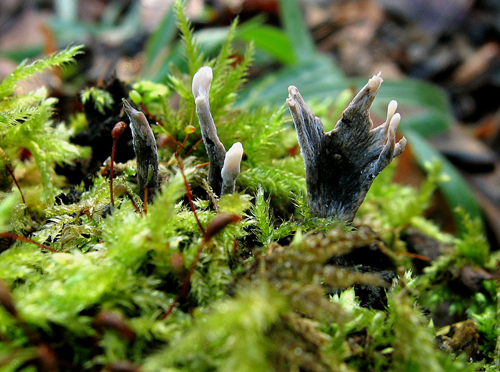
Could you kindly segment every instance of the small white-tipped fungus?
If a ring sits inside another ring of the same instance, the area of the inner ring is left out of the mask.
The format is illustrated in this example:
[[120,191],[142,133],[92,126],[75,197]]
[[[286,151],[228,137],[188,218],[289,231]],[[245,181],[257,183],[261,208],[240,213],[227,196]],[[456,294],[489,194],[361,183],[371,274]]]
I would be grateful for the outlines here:
[[221,174],[223,180],[223,184],[229,186],[233,185],[240,172],[240,164],[242,159],[243,153],[243,147],[241,143],[237,142],[227,151],[225,156],[224,165],[222,169]]
[[211,67],[207,66],[203,66],[197,71],[193,77],[192,86],[192,92],[195,100],[199,97],[203,96],[208,97],[211,83],[213,78],[213,73]]
[[391,134],[396,132],[397,129],[401,119],[401,115],[399,113],[395,113],[397,114],[394,114],[390,121],[389,127]]
[[215,194],[220,195],[222,186],[221,171],[223,166],[226,153],[224,146],[220,141],[218,137],[216,127],[210,110],[209,97],[210,88],[213,77],[212,69],[208,66],[204,66],[198,70],[193,77],[192,86],[192,92],[195,99],[196,111],[199,121],[201,132],[210,163],[208,175],[208,183],[212,188]]

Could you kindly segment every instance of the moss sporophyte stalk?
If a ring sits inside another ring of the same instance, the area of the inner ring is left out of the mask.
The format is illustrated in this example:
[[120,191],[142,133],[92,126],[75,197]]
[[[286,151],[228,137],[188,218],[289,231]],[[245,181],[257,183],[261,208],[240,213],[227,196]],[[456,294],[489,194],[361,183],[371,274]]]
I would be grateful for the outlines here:
[[[232,47],[237,25],[233,23],[217,57],[207,61],[196,42],[182,2],[177,1],[174,8],[185,52],[187,68],[174,69],[166,82],[137,81],[131,86],[117,79],[79,94],[86,111],[70,117],[68,124],[56,123],[52,115],[55,102],[44,89],[20,95],[13,94],[17,83],[46,68],[70,63],[80,47],[72,47],[31,64],[24,63],[0,84],[0,177],[0,371],[286,371],[377,371],[458,372],[495,369],[498,356],[498,312],[495,261],[477,222],[460,212],[466,231],[458,238],[442,232],[423,215],[443,175],[437,161],[428,165],[428,177],[419,189],[390,182],[397,168],[389,163],[404,150],[406,140],[395,141],[400,118],[395,100],[389,103],[385,123],[373,129],[369,111],[383,80],[374,75],[349,104],[334,129],[328,133],[315,115],[321,105],[304,101],[297,87],[288,88],[291,121],[283,108],[264,106],[252,110],[236,104],[237,94],[247,76],[253,46],[242,52]],[[450,308],[446,316],[469,320],[438,333],[434,325],[443,320],[437,309]],[[81,170],[80,179],[67,170],[66,163]],[[84,148],[70,141],[79,140],[93,148]],[[15,175],[25,200],[13,182]],[[68,177],[66,183],[55,169]]]

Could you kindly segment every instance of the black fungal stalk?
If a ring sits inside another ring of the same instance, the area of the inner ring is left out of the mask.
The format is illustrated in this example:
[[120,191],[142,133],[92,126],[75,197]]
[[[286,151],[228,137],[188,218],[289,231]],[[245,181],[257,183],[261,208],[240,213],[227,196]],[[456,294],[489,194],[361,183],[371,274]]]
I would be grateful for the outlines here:
[[212,68],[204,65],[193,77],[192,86],[192,90],[196,106],[196,112],[198,117],[203,139],[210,163],[208,175],[208,183],[216,195],[220,196],[224,194],[229,194],[234,192],[235,188],[235,182],[240,172],[240,165],[243,153],[243,148],[241,143],[235,143],[227,153],[224,146],[218,137],[216,127],[210,110],[209,99],[210,86],[213,78]]
[[203,139],[210,163],[208,175],[208,183],[212,188],[215,194],[221,196],[222,182],[221,173],[224,163],[226,152],[224,146],[220,141],[218,137],[216,127],[210,110],[209,99],[209,92],[211,83],[213,76],[211,67],[205,66],[200,69],[193,77],[192,88],[196,106],[196,112],[199,119],[200,126]]
[[123,99],[124,109],[130,120],[130,126],[132,131],[133,141],[133,145],[136,156],[137,167],[138,193],[145,203],[144,196],[147,189],[147,203],[152,203],[159,187],[158,170],[158,159],[156,141],[154,135],[144,114],[139,111],[134,109],[126,99]]
[[295,86],[290,86],[287,102],[293,119],[306,169],[306,181],[311,212],[315,216],[325,218],[332,217],[348,221],[352,221],[374,179],[394,158],[402,153],[406,144],[405,137],[396,143],[396,130],[400,121],[400,114],[396,114],[397,103],[393,101],[389,104],[386,122],[373,130],[370,114],[370,108],[383,80],[378,74],[372,77],[351,102],[332,131],[325,133],[321,120],[315,116],[306,104]]

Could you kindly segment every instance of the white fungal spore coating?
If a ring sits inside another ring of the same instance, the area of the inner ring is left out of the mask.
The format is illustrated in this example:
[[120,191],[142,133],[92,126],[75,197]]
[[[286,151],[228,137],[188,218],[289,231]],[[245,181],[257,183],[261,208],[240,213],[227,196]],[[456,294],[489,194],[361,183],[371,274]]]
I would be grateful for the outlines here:
[[395,100],[391,100],[389,104],[388,103],[387,116],[386,122],[389,123],[396,112],[398,105],[397,101]]
[[211,83],[213,78],[213,73],[211,67],[205,66],[199,69],[193,77],[192,84],[192,91],[195,101],[199,96],[200,98],[203,96],[208,97]]
[[372,93],[377,91],[381,85],[381,84],[383,81],[382,77],[381,76],[381,72],[378,73],[380,74],[374,76],[368,80],[366,87],[368,88],[369,93]]
[[401,116],[399,113],[395,113],[391,119],[389,126],[391,134],[395,133],[398,127],[401,120]]
[[240,164],[242,159],[243,153],[243,147],[241,143],[237,142],[227,151],[224,162],[224,165],[222,169],[221,174],[224,184],[229,185],[230,183],[234,183],[240,172]]

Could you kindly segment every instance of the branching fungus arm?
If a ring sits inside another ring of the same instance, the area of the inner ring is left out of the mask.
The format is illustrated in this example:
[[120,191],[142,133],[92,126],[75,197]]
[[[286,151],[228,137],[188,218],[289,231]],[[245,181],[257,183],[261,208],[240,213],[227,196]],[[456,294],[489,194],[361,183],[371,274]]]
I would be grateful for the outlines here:
[[372,77],[351,102],[332,131],[325,133],[321,121],[315,117],[304,101],[296,87],[289,87],[289,96],[287,100],[294,123],[305,164],[308,195],[312,214],[319,217],[332,217],[352,221],[374,179],[394,158],[402,153],[406,144],[405,137],[396,144],[396,132],[401,116],[395,113],[398,104],[394,100],[389,104],[386,122],[373,130],[369,110],[383,80],[380,74]]

